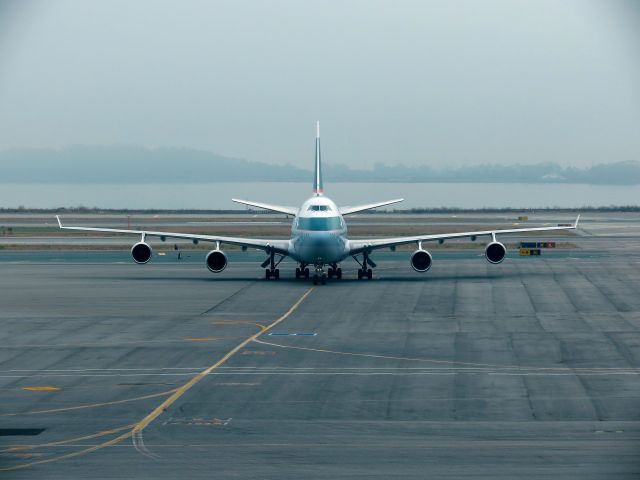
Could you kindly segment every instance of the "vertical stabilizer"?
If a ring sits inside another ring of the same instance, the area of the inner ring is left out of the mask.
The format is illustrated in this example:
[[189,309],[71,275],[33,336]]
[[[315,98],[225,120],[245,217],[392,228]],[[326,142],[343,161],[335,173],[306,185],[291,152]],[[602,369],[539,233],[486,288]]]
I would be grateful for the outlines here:
[[316,127],[316,139],[315,162],[314,190],[314,194],[319,195],[323,194],[323,187],[321,167],[321,162],[320,139],[320,126],[318,120]]

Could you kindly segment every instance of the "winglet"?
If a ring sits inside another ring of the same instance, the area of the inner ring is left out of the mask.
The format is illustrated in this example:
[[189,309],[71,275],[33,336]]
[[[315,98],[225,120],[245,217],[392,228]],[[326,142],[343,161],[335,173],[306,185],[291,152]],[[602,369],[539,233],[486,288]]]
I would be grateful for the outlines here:
[[580,215],[579,213],[576,219],[574,224],[574,228],[577,228],[578,226],[579,221],[580,217]]
[[60,228],[63,228],[59,215],[56,215],[56,218],[58,222]]

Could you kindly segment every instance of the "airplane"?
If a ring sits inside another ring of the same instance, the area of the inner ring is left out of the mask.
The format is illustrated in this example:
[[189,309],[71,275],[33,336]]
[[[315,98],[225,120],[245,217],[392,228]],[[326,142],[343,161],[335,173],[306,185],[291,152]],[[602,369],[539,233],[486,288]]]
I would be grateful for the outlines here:
[[359,265],[357,279],[372,279],[372,269],[377,266],[370,256],[373,251],[385,248],[395,249],[398,245],[417,244],[417,249],[410,255],[410,265],[417,272],[425,273],[432,267],[432,256],[422,245],[427,242],[436,241],[441,243],[448,239],[469,238],[474,241],[479,237],[489,237],[490,241],[485,248],[485,259],[492,264],[499,264],[505,259],[506,247],[497,240],[497,235],[531,232],[540,232],[577,229],[580,214],[573,223],[558,226],[476,231],[384,238],[348,239],[344,216],[401,202],[402,198],[361,205],[339,207],[324,194],[321,164],[319,121],[316,125],[315,163],[313,195],[304,201],[299,208],[233,198],[233,202],[293,216],[290,239],[272,239],[244,238],[154,231],[70,226],[63,226],[60,216],[56,215],[60,229],[71,230],[140,235],[140,240],[131,247],[132,258],[136,264],[147,264],[152,256],[152,247],[145,241],[149,237],[159,237],[161,241],[171,238],[192,240],[194,244],[201,242],[212,242],[216,247],[206,255],[206,265],[212,273],[221,273],[228,264],[228,257],[219,247],[224,244],[240,246],[244,252],[249,247],[268,253],[268,258],[261,264],[267,280],[281,278],[278,266],[287,256],[299,264],[295,270],[295,279],[308,279],[312,267],[314,284],[326,284],[328,278],[342,279],[341,262],[351,256]]

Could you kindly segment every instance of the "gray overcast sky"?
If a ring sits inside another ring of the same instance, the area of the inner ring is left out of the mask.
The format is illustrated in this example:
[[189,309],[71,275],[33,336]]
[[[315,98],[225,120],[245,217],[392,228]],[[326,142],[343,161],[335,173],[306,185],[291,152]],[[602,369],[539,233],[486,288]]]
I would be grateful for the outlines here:
[[638,1],[588,0],[321,1],[172,1],[0,0],[0,148],[124,143],[151,146],[189,146],[254,160],[312,167],[315,119],[322,121],[324,160],[362,168],[374,162],[443,165],[552,161],[578,165],[640,159],[640,6]]

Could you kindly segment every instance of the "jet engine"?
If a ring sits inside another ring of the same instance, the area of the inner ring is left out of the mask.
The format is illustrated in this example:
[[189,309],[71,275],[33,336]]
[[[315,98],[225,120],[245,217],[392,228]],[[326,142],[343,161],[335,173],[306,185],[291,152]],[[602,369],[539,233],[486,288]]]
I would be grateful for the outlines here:
[[506,249],[504,245],[499,242],[495,241],[488,244],[485,250],[485,256],[488,261],[493,264],[497,264],[501,263],[504,259],[506,254]]
[[212,250],[207,254],[206,259],[206,263],[207,267],[211,272],[216,273],[222,272],[226,268],[227,264],[227,256],[223,251],[219,250]]
[[152,253],[152,249],[147,243],[143,242],[138,243],[134,244],[131,250],[131,254],[134,261],[138,264],[146,264],[151,259]]
[[411,265],[414,270],[418,272],[425,272],[429,270],[432,263],[432,259],[431,255],[428,251],[424,250],[417,250],[412,253],[410,260]]

